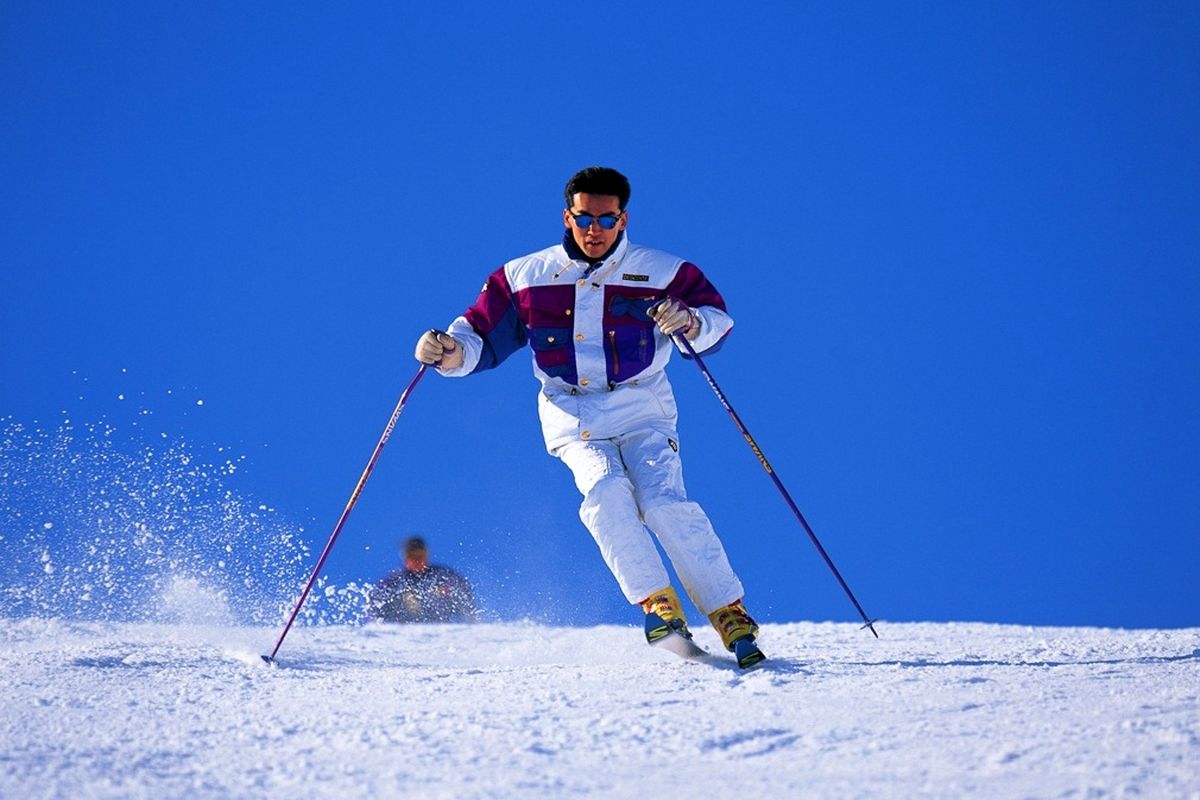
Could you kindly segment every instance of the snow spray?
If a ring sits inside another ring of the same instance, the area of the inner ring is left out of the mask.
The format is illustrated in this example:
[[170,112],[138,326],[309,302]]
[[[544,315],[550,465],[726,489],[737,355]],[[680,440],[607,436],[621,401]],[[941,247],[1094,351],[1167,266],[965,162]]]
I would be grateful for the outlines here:
[[[254,501],[230,487],[231,479],[245,457],[231,456],[227,448],[199,449],[181,438],[103,421],[78,424],[65,416],[54,429],[32,427],[10,417],[0,420],[0,569],[0,617],[47,617],[107,621],[274,625],[283,617],[297,587],[303,584],[310,552],[303,540],[304,529],[289,522],[268,504]],[[360,618],[368,586],[336,587],[321,580],[303,619],[313,623],[355,622]]]

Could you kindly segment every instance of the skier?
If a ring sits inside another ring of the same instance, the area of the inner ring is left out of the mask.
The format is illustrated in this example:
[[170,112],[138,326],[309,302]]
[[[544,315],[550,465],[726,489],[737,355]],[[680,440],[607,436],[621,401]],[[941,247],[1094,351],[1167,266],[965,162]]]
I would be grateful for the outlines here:
[[415,358],[454,378],[493,368],[527,344],[533,349],[533,370],[541,382],[539,413],[546,448],[570,468],[583,499],[579,514],[628,601],[646,612],[646,639],[653,644],[675,635],[691,640],[682,606],[646,527],[655,533],[693,603],[706,615],[743,667],[764,659],[754,642],[759,628],[743,606],[744,591],[705,512],[686,496],[679,453],[676,403],[664,370],[673,349],[672,335],[684,334],[699,354],[714,352],[734,325],[721,296],[696,265],[667,253],[631,243],[626,235],[630,186],[625,176],[610,167],[589,167],[573,175],[565,187],[562,220],[565,230],[561,243],[510,261],[489,276],[477,300],[443,332],[435,329],[422,334],[415,347]]
[[444,566],[429,563],[427,544],[419,537],[411,537],[404,542],[403,551],[406,566],[387,575],[371,592],[368,601],[368,619],[398,623],[437,623],[473,621],[477,614],[474,597],[469,581],[454,570]]

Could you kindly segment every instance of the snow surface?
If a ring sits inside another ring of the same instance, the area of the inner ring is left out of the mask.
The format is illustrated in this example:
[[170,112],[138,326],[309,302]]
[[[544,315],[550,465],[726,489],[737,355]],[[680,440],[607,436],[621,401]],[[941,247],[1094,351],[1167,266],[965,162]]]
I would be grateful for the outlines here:
[[[292,629],[273,668],[259,660],[279,635],[273,628],[1,618],[0,798],[318,797],[543,798],[806,797],[1200,797],[1200,629],[1135,631],[958,624],[882,624],[878,642],[852,624],[766,624],[761,641],[771,658],[761,669],[741,673],[723,652],[704,663],[687,662],[645,646],[635,627],[559,628],[525,622],[454,626],[315,625]],[[714,633],[704,629],[696,637],[711,650],[718,648]]]
[[241,457],[209,453],[181,438],[145,437],[137,422],[70,422],[46,429],[0,419],[0,723],[0,798],[365,797],[491,798],[860,797],[1200,797],[1200,629],[1130,631],[961,624],[880,624],[880,641],[850,624],[765,624],[761,641],[771,661],[749,673],[738,670],[708,627],[695,634],[715,655],[705,663],[686,662],[646,646],[637,626],[563,627],[498,620],[469,627],[357,625],[368,586],[319,580],[272,668],[263,662],[313,565],[303,528],[229,484]]

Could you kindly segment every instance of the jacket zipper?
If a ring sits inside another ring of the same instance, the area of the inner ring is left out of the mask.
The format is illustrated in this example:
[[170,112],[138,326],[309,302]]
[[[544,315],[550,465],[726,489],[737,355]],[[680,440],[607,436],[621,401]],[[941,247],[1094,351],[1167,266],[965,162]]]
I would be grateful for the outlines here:
[[613,379],[615,380],[620,370],[620,365],[616,342],[615,339],[615,330],[610,330],[608,333],[612,358]]

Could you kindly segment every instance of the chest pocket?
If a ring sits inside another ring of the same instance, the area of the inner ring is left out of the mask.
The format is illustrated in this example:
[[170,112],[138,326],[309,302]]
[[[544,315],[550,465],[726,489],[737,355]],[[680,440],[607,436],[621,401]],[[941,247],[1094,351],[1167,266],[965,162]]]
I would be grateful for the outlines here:
[[622,294],[613,294],[609,301],[607,319],[615,321],[628,317],[637,322],[648,323],[653,321],[649,315],[649,309],[660,300],[654,297],[635,297]]
[[611,287],[604,314],[604,331],[609,382],[617,383],[631,379],[646,369],[653,361],[656,346],[653,322],[648,312],[661,298],[648,293],[646,289],[630,289],[623,287]]
[[539,328],[529,331],[529,341],[539,368],[551,376],[567,379],[574,374],[574,366],[573,349],[570,345],[571,328]]

